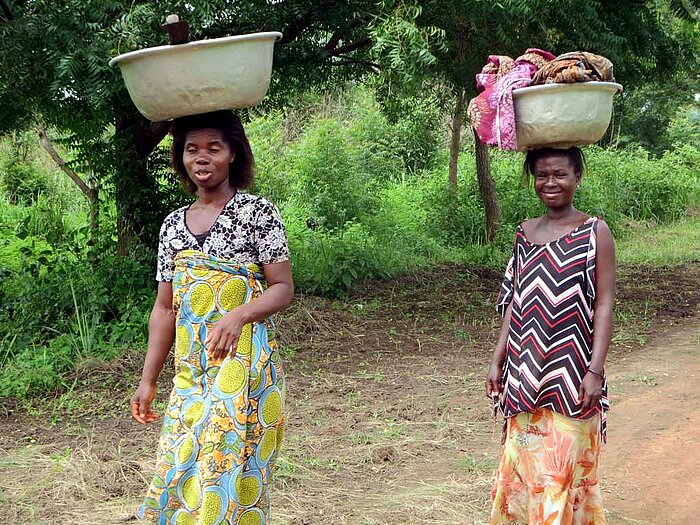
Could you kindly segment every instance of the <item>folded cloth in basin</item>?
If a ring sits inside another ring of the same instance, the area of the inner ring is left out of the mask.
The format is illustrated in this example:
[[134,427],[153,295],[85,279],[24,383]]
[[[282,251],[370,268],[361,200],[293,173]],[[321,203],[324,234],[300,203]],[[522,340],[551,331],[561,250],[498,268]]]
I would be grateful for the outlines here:
[[529,86],[534,73],[556,56],[538,48],[530,48],[521,56],[514,60],[507,56],[490,55],[488,62],[476,76],[477,90],[481,93],[471,100],[468,107],[468,117],[482,142],[508,150],[516,150],[517,144],[515,118],[512,93],[514,89]]
[[534,75],[532,79],[532,85],[552,83],[571,83],[593,81],[605,81],[614,82],[613,65],[611,61],[603,56],[587,52],[576,51],[560,55],[540,68]]

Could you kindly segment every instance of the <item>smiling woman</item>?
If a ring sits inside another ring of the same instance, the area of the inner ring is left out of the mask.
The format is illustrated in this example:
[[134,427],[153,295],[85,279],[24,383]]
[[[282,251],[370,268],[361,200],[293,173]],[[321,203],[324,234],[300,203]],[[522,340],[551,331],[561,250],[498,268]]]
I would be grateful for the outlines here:
[[167,216],[161,228],[157,268],[158,294],[150,319],[148,348],[140,384],[131,401],[132,417],[142,424],[153,422],[158,416],[150,408],[156,393],[157,378],[173,343],[176,349],[174,387],[165,413],[156,464],[156,471],[140,511],[140,518],[153,523],[203,523],[258,524],[269,523],[269,493],[271,477],[284,430],[284,375],[279,356],[272,315],[287,307],[293,298],[291,267],[284,225],[275,206],[263,198],[240,191],[253,181],[253,157],[240,120],[230,110],[176,119],[173,123],[173,165],[187,189],[199,199]]
[[578,147],[564,150],[544,149],[529,152],[524,163],[525,175],[534,177],[534,191],[547,209],[544,216],[528,220],[517,227],[514,248],[498,298],[498,308],[504,320],[486,382],[486,392],[506,418],[501,463],[492,491],[493,503],[490,524],[513,523],[565,523],[575,525],[603,525],[605,520],[597,474],[601,440],[606,434],[607,388],[604,366],[611,335],[615,280],[614,244],[609,229],[603,221],[575,209],[572,203],[586,164]]
[[532,151],[527,155],[524,169],[527,176],[534,176],[534,189],[536,194],[549,209],[554,209],[571,206],[582,176],[585,163],[580,148],[572,148],[568,150],[545,149]]

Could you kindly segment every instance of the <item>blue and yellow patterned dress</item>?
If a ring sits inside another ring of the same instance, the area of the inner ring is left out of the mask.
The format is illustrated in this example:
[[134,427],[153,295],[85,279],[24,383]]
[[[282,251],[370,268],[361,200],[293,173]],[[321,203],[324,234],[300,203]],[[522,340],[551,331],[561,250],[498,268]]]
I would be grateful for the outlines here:
[[[234,228],[221,228],[227,223],[254,230],[257,237],[230,244],[239,248],[227,259],[204,253],[208,243],[190,248],[197,239],[185,229],[184,210],[179,210],[167,218],[161,231],[158,277],[173,282],[173,307],[176,313],[175,376],[159,442],[155,473],[138,516],[149,523],[186,525],[261,525],[269,523],[269,492],[272,472],[284,431],[284,376],[280,360],[273,322],[270,318],[244,326],[235,355],[217,361],[209,359],[203,344],[211,327],[229,311],[260,296],[264,292],[265,283],[260,264],[251,262],[241,263],[242,259],[279,263],[289,257],[284,229],[276,209],[260,198],[242,194],[238,201],[253,203],[253,214],[227,204],[212,228],[210,236],[219,231],[229,239],[241,233]],[[246,241],[250,251],[239,249]]]

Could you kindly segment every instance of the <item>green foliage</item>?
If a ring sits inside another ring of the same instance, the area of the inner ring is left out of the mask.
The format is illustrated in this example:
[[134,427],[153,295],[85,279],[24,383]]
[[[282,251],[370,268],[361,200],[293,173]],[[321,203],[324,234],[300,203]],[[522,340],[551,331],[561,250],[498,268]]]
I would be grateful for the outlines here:
[[298,144],[292,147],[290,154],[291,166],[289,172],[295,182],[297,196],[304,198],[309,214],[308,218],[313,224],[326,229],[333,229],[341,227],[347,222],[357,219],[374,207],[372,195],[368,192],[370,180],[362,162],[372,158],[364,158],[360,151],[354,148],[341,124],[331,120],[321,120],[313,125],[304,135]]
[[284,154],[285,145],[283,137],[284,122],[280,115],[274,114],[267,116],[262,116],[253,120],[246,125],[246,134],[250,142],[255,160],[255,174],[254,185],[251,189],[252,193],[266,195],[273,203],[279,203],[288,199],[291,195],[291,181],[286,169],[286,164]]
[[686,146],[676,151],[665,153],[659,161],[652,160],[644,150],[639,149],[617,152],[596,148],[589,148],[589,162],[591,174],[587,183],[594,185],[591,192],[599,196],[598,201],[613,215],[630,217],[635,219],[665,222],[676,220],[684,214],[688,206],[697,203],[700,196],[700,174],[698,167],[700,152],[695,148]]
[[13,341],[0,340],[0,353],[10,357],[6,357],[6,362],[0,370],[0,397],[8,397],[23,398],[28,395],[52,391],[61,385],[61,373],[69,370],[74,364],[71,358],[71,343],[68,336],[60,336],[51,340],[47,345],[39,347],[25,347],[16,352],[13,347]]
[[444,119],[445,112],[436,90],[429,90],[419,95],[414,95],[393,91],[386,84],[378,83],[377,95],[383,111],[393,126],[394,144],[394,151],[402,158],[405,169],[408,173],[415,173],[433,168],[438,161],[445,132]]
[[[589,214],[604,218],[615,234],[620,234],[626,218],[667,222],[679,219],[690,206],[697,206],[700,200],[700,150],[688,145],[667,153],[657,161],[642,149],[618,151],[596,147],[585,148],[589,171],[584,177],[574,203],[577,208]],[[445,173],[440,170],[431,174],[425,185],[426,206],[429,210],[428,221],[430,235],[446,243],[464,248],[485,243],[485,223],[474,172],[474,158],[464,153],[460,159],[460,180],[456,195],[447,187]],[[511,241],[513,228],[524,219],[541,215],[544,209],[529,185],[523,180],[522,171],[523,156],[494,151],[491,162],[502,211],[502,225],[494,242],[494,246],[507,247]]]
[[392,78],[407,78],[412,83],[420,86],[419,76],[439,78],[451,87],[451,91],[466,87],[473,91],[474,76],[481,68],[489,54],[506,54],[518,57],[527,47],[537,47],[549,50],[556,54],[576,50],[586,50],[606,55],[615,63],[617,74],[627,82],[667,79],[678,70],[693,71],[698,59],[697,21],[675,9],[670,1],[646,2],[591,2],[584,0],[553,2],[549,0],[514,0],[506,2],[485,2],[478,0],[441,0],[413,1],[383,2],[385,8],[374,25],[375,55]]
[[689,145],[700,150],[700,103],[696,102],[692,105],[679,108],[676,113],[672,118],[667,131],[668,141],[672,144],[677,146],[682,145]]
[[21,396],[59,388],[71,370],[83,359],[91,357],[108,358],[120,353],[124,347],[145,344],[148,313],[152,304],[154,287],[149,266],[145,262],[152,255],[135,253],[133,258],[118,257],[114,252],[113,231],[107,229],[100,232],[98,246],[88,246],[85,210],[72,209],[60,195],[40,196],[33,205],[13,205],[0,197],[0,363],[0,396]]
[[58,2],[18,0],[8,3],[11,14],[0,17],[0,135],[13,130],[31,127],[37,117],[62,134],[80,165],[89,167],[104,184],[102,198],[115,196],[117,203],[118,234],[123,246],[137,239],[149,246],[156,240],[158,228],[168,208],[168,194],[148,166],[153,161],[149,157],[167,131],[168,123],[150,123],[138,113],[130,100],[118,69],[107,65],[110,59],[121,53],[163,44],[168,39],[160,27],[168,13],[176,13],[188,21],[194,39],[212,38],[259,31],[281,30],[285,33],[275,50],[275,74],[264,108],[284,107],[292,95],[313,87],[326,88],[363,75],[372,67],[368,60],[368,25],[380,5],[362,1],[332,2],[305,0],[290,2],[202,0],[167,0],[163,2],[133,2],[129,0],[69,0]]
[[0,166],[0,181],[2,184],[2,190],[11,203],[16,204],[19,202],[24,202],[31,203],[35,202],[40,195],[47,192],[48,188],[48,184],[44,174],[37,170],[35,166],[17,156],[13,156],[4,160]]
[[[384,114],[368,89],[356,88],[329,100],[311,97],[289,111],[287,118],[276,117],[257,119],[250,123],[248,135],[257,158],[257,176],[256,189],[279,204],[289,199],[303,202],[311,228],[340,229],[349,221],[361,220],[373,214],[379,205],[377,195],[383,182],[400,180],[406,176],[406,168],[415,171],[434,164],[439,141],[439,118],[427,101],[416,100],[414,109],[394,113],[392,122]],[[285,144],[283,129],[296,140]]]
[[297,286],[301,289],[311,293],[317,293],[334,296],[343,294],[357,281],[387,277],[390,275],[385,249],[364,225],[356,222],[347,223],[344,228],[336,230],[309,230],[303,222],[291,221],[288,225],[288,232],[293,264],[295,269],[294,275]]
[[700,82],[697,77],[689,75],[684,77],[676,76],[657,82],[652,81],[630,86],[621,97],[617,97],[614,117],[611,131],[610,142],[618,147],[632,147],[639,145],[656,156],[661,156],[664,151],[672,149],[676,143],[693,144],[694,137],[700,136],[699,125],[697,119],[698,105],[693,96],[700,88]]
[[445,30],[431,25],[422,26],[416,23],[423,13],[423,7],[418,3],[390,0],[383,0],[382,4],[383,8],[370,25],[373,40],[372,54],[381,61],[389,64],[391,71],[398,72],[402,80],[411,82],[417,77],[423,74],[426,69],[437,62],[437,57],[433,54],[432,49],[445,50]]
[[[343,93],[311,94],[284,113],[253,117],[247,128],[256,158],[258,171],[255,191],[272,199],[279,206],[287,225],[296,287],[301,291],[341,297],[363,280],[388,278],[398,272],[421,269],[440,261],[463,261],[500,267],[511,251],[514,226],[524,219],[542,214],[542,206],[522,177],[522,155],[493,151],[492,168],[502,208],[502,226],[493,243],[486,243],[484,216],[471,154],[461,155],[457,194],[447,186],[445,153],[438,144],[438,115],[431,93],[381,109],[369,89],[355,88]],[[40,195],[34,203],[13,204],[0,195],[0,395],[21,397],[65,387],[72,369],[84,359],[113,357],[128,347],[146,345],[148,318],[155,292],[151,262],[154,250],[134,246],[128,257],[116,254],[116,204],[109,200],[100,207],[102,222],[92,245],[88,240],[86,204],[54,186],[50,195]],[[620,239],[631,221],[669,223],[700,204],[700,150],[687,143],[657,158],[636,147],[620,151],[596,147],[586,148],[589,168],[575,201],[577,208],[605,219]],[[177,207],[186,199],[168,169],[162,151],[148,161],[161,191],[169,193],[168,206]],[[432,127],[421,136],[421,126]],[[408,159],[424,159],[411,165]]]

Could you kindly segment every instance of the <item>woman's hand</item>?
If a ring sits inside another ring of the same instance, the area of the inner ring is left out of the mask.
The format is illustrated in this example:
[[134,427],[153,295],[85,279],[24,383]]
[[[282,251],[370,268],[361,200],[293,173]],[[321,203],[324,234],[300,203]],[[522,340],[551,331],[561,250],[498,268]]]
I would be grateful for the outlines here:
[[579,402],[582,402],[582,413],[597,405],[601,398],[603,393],[603,378],[590,372],[587,372],[583,379],[579,392]]
[[130,402],[131,408],[131,416],[137,421],[142,424],[147,424],[156,420],[159,416],[149,408],[155,397],[157,389],[155,384],[141,382],[139,385],[135,393]]
[[130,401],[131,413],[133,418],[141,424],[146,424],[155,421],[159,416],[149,409],[156,395],[158,377],[175,338],[175,319],[172,309],[172,282],[159,282],[157,296],[152,310],[149,322],[149,330],[148,349],[139,386]]
[[492,362],[487,377],[485,386],[486,388],[486,394],[491,400],[494,395],[500,395],[503,389],[502,380],[502,366]]
[[228,354],[232,359],[236,354],[238,342],[243,328],[247,321],[242,314],[245,305],[233,309],[216,322],[209,332],[204,344],[207,349],[207,354],[210,360],[223,360]]

